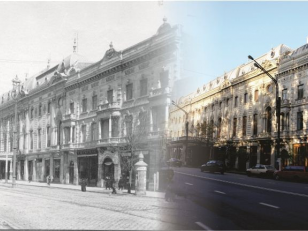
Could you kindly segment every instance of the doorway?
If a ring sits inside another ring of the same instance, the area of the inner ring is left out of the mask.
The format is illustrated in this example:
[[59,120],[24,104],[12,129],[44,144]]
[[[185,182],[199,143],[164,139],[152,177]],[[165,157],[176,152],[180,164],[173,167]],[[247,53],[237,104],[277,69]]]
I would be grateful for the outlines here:
[[74,183],[74,163],[75,162],[71,161],[69,167],[69,183],[72,184]]

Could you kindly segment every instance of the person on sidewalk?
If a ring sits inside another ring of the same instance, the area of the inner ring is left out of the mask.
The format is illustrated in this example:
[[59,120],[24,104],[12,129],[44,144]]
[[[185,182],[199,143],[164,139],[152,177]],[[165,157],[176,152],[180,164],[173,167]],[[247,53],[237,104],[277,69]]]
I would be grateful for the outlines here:
[[49,187],[51,183],[51,176],[49,174],[47,177],[47,183]]
[[112,194],[117,194],[115,186],[115,180],[112,176],[111,181]]
[[32,180],[32,175],[29,175],[28,180],[30,184]]

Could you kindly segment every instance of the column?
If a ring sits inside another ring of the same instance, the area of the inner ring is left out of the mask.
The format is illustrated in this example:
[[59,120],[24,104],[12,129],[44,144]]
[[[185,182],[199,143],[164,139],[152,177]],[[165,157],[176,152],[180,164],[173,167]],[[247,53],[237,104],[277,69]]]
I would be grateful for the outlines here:
[[43,155],[42,162],[42,170],[41,181],[45,182],[46,177],[45,174],[45,159]]
[[5,168],[5,181],[7,184],[8,176],[8,163],[9,165],[8,160],[8,154],[6,154]]
[[168,131],[168,126],[169,112],[169,105],[168,102],[165,108],[165,131]]
[[17,175],[17,180],[20,180],[21,178],[21,168],[20,164],[21,166],[21,161],[19,161],[15,164],[17,164],[17,173],[16,177]]
[[69,153],[65,153],[64,158],[64,182],[65,184],[69,184],[69,165],[70,167]]
[[35,158],[33,161],[33,176],[32,180],[34,181],[38,181],[37,177],[36,174],[37,176],[36,171],[36,167],[37,163]]
[[29,174],[28,173],[28,159],[26,158],[24,162],[24,180],[27,181],[28,179]]
[[12,156],[10,163],[9,162],[10,170],[9,175],[9,179],[12,180],[12,174],[13,176],[12,167],[12,161],[13,157]]
[[63,178],[64,174],[63,168],[64,166],[64,153],[60,153],[61,157],[60,158],[60,183],[63,184],[64,182]]
[[102,121],[100,118],[99,121],[98,126],[99,124],[98,129],[99,133],[98,136],[98,140],[102,139],[102,131],[101,127],[102,125]]
[[73,137],[72,139],[73,135],[73,127],[71,125],[70,130],[70,138],[69,142],[72,143]]
[[76,155],[74,156],[76,156],[74,160],[74,180],[73,184],[76,185],[80,184],[79,183],[78,167],[78,159]]
[[112,118],[110,114],[109,123],[109,138],[113,137],[112,136]]
[[54,175],[54,158],[52,153],[50,156],[50,176],[53,177]]

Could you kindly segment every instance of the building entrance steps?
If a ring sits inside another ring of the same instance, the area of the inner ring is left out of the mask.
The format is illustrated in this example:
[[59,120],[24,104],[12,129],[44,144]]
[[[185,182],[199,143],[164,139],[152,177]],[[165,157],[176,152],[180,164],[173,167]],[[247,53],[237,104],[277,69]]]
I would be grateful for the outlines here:
[[[39,187],[58,188],[70,190],[76,190],[80,191],[80,185],[74,185],[64,184],[52,183],[49,185],[45,182],[33,182],[32,180],[30,184],[28,181],[23,181],[17,180],[16,183],[16,187],[18,187],[18,185],[23,185],[31,187]],[[112,189],[108,190],[104,188],[96,187],[87,187],[87,192],[94,192],[99,193],[110,194],[112,193]],[[146,191],[146,195],[143,196],[148,197],[160,198],[163,199],[165,194],[162,192]],[[114,196],[121,195],[135,195],[134,189],[130,191],[133,193],[129,194],[127,192],[127,190],[118,190],[117,188],[117,194],[111,194],[114,195]],[[0,185],[12,186],[12,181],[8,179],[8,183],[5,183],[5,180],[0,180]]]

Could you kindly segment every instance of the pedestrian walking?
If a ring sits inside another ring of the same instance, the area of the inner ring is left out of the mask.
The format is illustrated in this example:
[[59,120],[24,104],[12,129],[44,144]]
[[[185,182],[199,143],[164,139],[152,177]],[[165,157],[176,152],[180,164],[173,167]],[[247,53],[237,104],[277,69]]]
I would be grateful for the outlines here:
[[47,177],[47,183],[50,187],[51,181],[51,176],[49,174]]
[[119,190],[123,190],[124,188],[124,180],[121,175],[119,182],[118,183],[118,188]]
[[111,180],[111,182],[112,194],[117,194],[115,186],[115,181],[113,177]]
[[32,180],[32,175],[29,175],[28,180],[30,184]]

